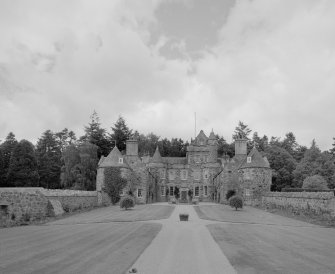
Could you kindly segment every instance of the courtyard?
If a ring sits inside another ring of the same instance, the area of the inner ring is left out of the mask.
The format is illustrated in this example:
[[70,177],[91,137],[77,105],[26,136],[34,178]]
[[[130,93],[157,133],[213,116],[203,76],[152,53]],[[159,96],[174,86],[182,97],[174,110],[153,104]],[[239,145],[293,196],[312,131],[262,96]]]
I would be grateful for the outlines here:
[[[276,215],[247,206],[239,212],[223,205],[202,203],[198,206],[158,204],[137,206],[131,210],[125,211],[116,206],[101,208],[44,224],[0,229],[0,273],[127,273],[131,268],[136,268],[138,273],[146,274],[169,273],[318,273],[335,273],[335,230]],[[189,213],[189,222],[179,222],[179,213]]]

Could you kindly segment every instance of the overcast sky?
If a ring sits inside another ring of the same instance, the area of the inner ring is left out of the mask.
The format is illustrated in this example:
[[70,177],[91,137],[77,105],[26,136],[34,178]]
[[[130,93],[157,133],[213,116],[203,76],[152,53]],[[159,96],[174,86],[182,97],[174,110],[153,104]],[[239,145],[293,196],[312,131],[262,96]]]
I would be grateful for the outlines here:
[[45,130],[59,131],[66,127],[81,135],[94,109],[99,114],[103,126],[109,130],[121,114],[130,127],[144,134],[153,132],[162,137],[178,137],[188,140],[194,136],[194,113],[197,113],[197,130],[203,129],[208,136],[212,128],[229,142],[235,127],[240,119],[260,135],[284,137],[287,132],[292,131],[300,144],[309,146],[314,137],[322,150],[330,149],[335,131],[335,1],[295,0],[255,0],[251,1],[217,0],[152,0],[56,1],[44,0],[36,1],[0,0],[0,139],[4,139],[9,132],[13,131],[18,139],[26,139],[35,142]]

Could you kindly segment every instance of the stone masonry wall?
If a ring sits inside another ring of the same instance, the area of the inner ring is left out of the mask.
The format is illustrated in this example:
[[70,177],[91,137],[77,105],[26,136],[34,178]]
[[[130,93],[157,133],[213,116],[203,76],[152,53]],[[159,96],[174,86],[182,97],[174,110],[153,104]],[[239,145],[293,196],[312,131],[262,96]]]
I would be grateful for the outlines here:
[[60,201],[65,211],[73,211],[78,209],[94,207],[98,205],[98,202],[97,191],[88,191],[70,190],[48,189],[42,189],[41,192],[43,195],[49,199],[57,200]]
[[25,221],[31,221],[44,218],[49,215],[48,206],[48,202],[51,200],[59,200],[64,210],[68,211],[72,211],[77,209],[94,207],[98,205],[97,191],[86,191],[64,190],[49,190],[41,188],[0,188],[0,225],[11,223],[19,223]]
[[0,223],[7,221],[14,223],[16,222],[33,220],[40,219],[44,218],[47,214],[47,210],[48,200],[41,192],[42,188],[0,188],[0,204],[1,208],[0,217],[1,218]]
[[268,207],[272,207],[279,208],[292,211],[296,213],[303,213],[307,212],[316,215],[323,215],[335,219],[335,200],[334,193],[330,192],[270,192],[265,194],[262,198],[262,205]]

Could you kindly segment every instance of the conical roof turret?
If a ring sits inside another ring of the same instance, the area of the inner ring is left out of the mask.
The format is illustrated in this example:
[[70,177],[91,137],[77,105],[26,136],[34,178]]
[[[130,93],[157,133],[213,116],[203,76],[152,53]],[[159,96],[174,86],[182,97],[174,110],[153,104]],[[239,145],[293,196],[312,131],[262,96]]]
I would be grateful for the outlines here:
[[216,140],[217,139],[214,133],[213,128],[209,136],[209,140]]
[[[123,156],[117,147],[115,146],[108,156],[103,158],[103,155],[99,162],[99,167],[116,167],[114,166],[121,167],[126,166],[124,162],[124,158]],[[121,161],[119,160],[122,159]]]
[[163,160],[159,151],[159,150],[158,146],[157,146],[154,154],[151,160],[152,163],[162,163],[163,161]]
[[248,155],[246,159],[245,158],[240,167],[241,168],[270,168],[269,163],[265,156],[264,158],[257,149],[256,146],[254,146]]

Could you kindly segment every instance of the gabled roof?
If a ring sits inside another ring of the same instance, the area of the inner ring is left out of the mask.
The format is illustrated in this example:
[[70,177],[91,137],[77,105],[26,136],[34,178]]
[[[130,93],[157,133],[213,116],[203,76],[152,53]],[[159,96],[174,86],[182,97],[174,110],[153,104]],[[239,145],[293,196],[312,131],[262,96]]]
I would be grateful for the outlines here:
[[209,137],[210,140],[216,140],[217,139],[215,135],[213,130],[212,130]]
[[208,140],[208,138],[205,134],[203,130],[201,130],[195,140],[195,142],[198,146],[201,142],[202,141],[204,145],[206,145]]
[[[128,167],[125,162],[124,159],[124,158],[121,153],[116,146],[112,150],[107,157],[104,157],[102,156],[99,162],[99,167]],[[122,158],[122,163],[119,162],[119,159]]]
[[150,160],[151,163],[163,163],[163,160],[159,151],[159,149],[157,145],[155,152],[153,156]]
[[[244,159],[239,168],[243,169],[244,168],[270,168],[269,162],[267,161],[266,156],[264,159],[262,156],[256,148],[255,145],[247,157]],[[247,159],[250,157],[252,162],[248,163]]]

